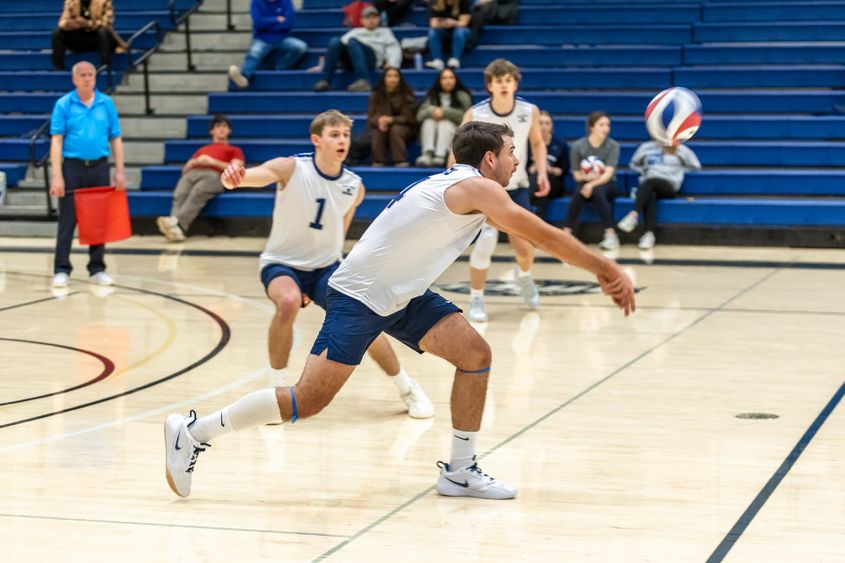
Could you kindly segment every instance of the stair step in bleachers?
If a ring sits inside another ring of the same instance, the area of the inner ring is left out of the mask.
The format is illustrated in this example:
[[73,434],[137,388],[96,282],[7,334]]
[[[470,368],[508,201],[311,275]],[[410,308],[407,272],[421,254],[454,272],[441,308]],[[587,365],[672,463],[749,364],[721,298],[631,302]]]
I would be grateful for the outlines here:
[[841,13],[834,21],[823,21],[797,22],[785,20],[778,21],[776,26],[769,22],[763,23],[745,22],[740,25],[736,23],[698,23],[693,26],[694,41],[698,43],[751,41],[755,42],[776,41],[841,41],[845,35],[845,13]]
[[[71,84],[71,71],[52,71],[45,71],[0,72],[0,84],[3,84],[6,91],[68,91]],[[108,88],[108,78],[104,72],[97,76],[97,86],[101,91]],[[119,84],[123,73],[113,72],[113,79],[115,84]]]
[[783,2],[763,2],[750,4],[743,2],[729,3],[705,4],[703,11],[703,22],[733,22],[737,23],[754,22],[786,22],[807,21],[811,22],[822,21],[831,21],[842,18],[845,13],[845,2],[803,2],[799,3]]
[[683,62],[687,65],[729,65],[733,64],[756,65],[768,64],[777,65],[794,64],[805,65],[828,64],[840,64],[845,63],[845,41],[833,44],[829,43],[815,45],[793,44],[781,45],[777,44],[729,45],[712,44],[704,45],[688,45],[683,48]]
[[[49,61],[52,30],[35,32],[25,31],[0,31],[0,42],[4,55],[34,55],[39,53],[23,53],[19,51],[34,51],[47,56]],[[156,36],[153,30],[138,37],[133,44],[133,48],[148,49],[154,45]],[[134,33],[133,29],[120,27],[117,32],[123,37],[128,39]],[[73,55],[68,54],[68,62]]]
[[[49,14],[35,13],[13,14],[6,14],[0,21],[0,32],[20,30],[45,31],[51,32],[56,27],[60,13],[61,3],[57,4],[58,9],[51,10]],[[129,12],[120,12],[118,27],[129,30],[137,30],[152,20],[156,21],[164,30],[169,30],[175,27],[170,17],[170,12],[166,10],[159,11]]]

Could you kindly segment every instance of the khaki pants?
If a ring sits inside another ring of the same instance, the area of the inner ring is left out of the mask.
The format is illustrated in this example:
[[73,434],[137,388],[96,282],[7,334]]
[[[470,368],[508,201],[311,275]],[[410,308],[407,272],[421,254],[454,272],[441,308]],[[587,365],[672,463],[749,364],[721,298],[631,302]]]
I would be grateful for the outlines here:
[[209,169],[194,169],[183,174],[176,186],[174,194],[171,215],[176,217],[180,226],[186,231],[208,201],[224,190],[220,177],[220,171]]

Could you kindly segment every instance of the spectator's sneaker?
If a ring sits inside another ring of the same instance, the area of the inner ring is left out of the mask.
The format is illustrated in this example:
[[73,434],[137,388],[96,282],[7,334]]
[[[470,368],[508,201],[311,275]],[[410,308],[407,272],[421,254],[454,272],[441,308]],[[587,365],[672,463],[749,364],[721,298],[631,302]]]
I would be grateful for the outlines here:
[[635,211],[631,211],[617,223],[617,227],[624,232],[631,233],[636,227],[638,223],[638,215]]
[[369,81],[365,79],[360,79],[355,81],[348,86],[347,90],[351,92],[368,92],[372,89],[371,85]]
[[52,287],[59,288],[63,287],[67,287],[69,282],[69,275],[64,272],[60,272],[55,274],[52,283]]
[[417,158],[414,164],[419,167],[431,167],[432,163],[433,153],[429,151],[427,151]]
[[436,489],[439,494],[446,496],[465,496],[478,498],[502,500],[514,498],[517,493],[516,487],[510,484],[499,481],[483,472],[476,463],[468,467],[452,471],[447,463],[441,461],[436,464],[442,470],[436,485]]
[[433,69],[437,71],[443,70],[445,66],[443,60],[439,59],[435,59],[425,62],[424,65],[425,67]]
[[247,88],[249,85],[249,81],[241,72],[239,68],[235,65],[231,65],[228,70],[228,74],[232,81],[240,88]]
[[173,414],[167,417],[164,427],[166,455],[166,478],[171,489],[179,496],[186,497],[190,495],[192,474],[199,454],[203,452],[209,445],[200,443],[193,438],[189,432],[188,428],[197,418],[195,411],[191,410],[188,416]]
[[163,236],[164,235],[168,240],[171,240],[171,236],[170,229],[178,224],[178,220],[173,216],[159,216],[156,220],[157,227]]
[[400,168],[406,168],[410,167],[410,163],[406,161],[402,161],[395,164],[395,167]]
[[447,159],[446,155],[442,156],[438,156],[436,154],[432,160],[432,166],[439,168],[445,167]]
[[468,315],[469,320],[473,322],[486,322],[490,319],[487,314],[483,297],[472,297],[471,300]]
[[324,80],[319,80],[314,86],[314,91],[321,92],[330,90],[330,85],[328,81]]
[[652,231],[647,231],[639,240],[638,247],[643,250],[648,250],[653,248],[655,243],[655,236]]
[[618,236],[614,231],[609,233],[605,233],[603,240],[600,242],[599,247],[603,250],[611,250],[618,249],[620,245]]
[[450,57],[452,58],[449,58],[446,64],[447,67],[456,69],[461,68],[461,64],[460,60],[454,57]]
[[533,280],[533,276],[519,276],[518,268],[515,268],[515,278],[520,291],[520,294],[526,304],[532,309],[536,309],[539,304],[539,292]]
[[408,392],[399,396],[408,408],[408,413],[411,418],[422,419],[431,418],[434,414],[434,408],[432,403],[423,390],[413,379],[409,378],[410,388]]
[[114,280],[104,271],[94,273],[89,277],[90,283],[98,285],[106,286],[110,286],[114,285]]
[[184,232],[178,224],[170,229],[170,236],[169,240],[176,242],[181,242],[185,240],[186,236]]

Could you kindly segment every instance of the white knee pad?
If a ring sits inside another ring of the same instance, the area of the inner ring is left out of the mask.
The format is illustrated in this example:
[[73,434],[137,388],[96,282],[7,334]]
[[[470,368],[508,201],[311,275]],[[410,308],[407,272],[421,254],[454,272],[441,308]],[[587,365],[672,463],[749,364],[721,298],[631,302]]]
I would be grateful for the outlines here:
[[488,269],[491,263],[491,258],[495,250],[498,239],[498,230],[484,223],[480,234],[474,245],[473,249],[470,256],[470,264],[472,268],[484,270]]

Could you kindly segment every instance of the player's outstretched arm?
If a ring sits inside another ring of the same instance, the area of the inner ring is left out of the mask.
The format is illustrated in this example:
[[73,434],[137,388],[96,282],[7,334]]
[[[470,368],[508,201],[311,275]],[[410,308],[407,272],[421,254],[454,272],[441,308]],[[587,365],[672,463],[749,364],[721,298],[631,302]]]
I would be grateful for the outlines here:
[[616,263],[590,250],[571,235],[550,225],[513,202],[502,188],[494,181],[483,178],[472,178],[460,182],[446,191],[446,201],[450,210],[459,214],[482,212],[488,217],[488,221],[501,230],[524,238],[556,257],[568,263],[591,272],[595,275],[605,294],[609,295],[626,316],[635,311],[635,300],[633,284],[630,279]]
[[223,171],[221,175],[221,182],[226,189],[234,189],[244,187],[263,187],[277,182],[285,185],[292,175],[295,168],[295,159],[288,157],[281,157],[264,162],[258,166],[246,169],[241,163],[230,163]]

